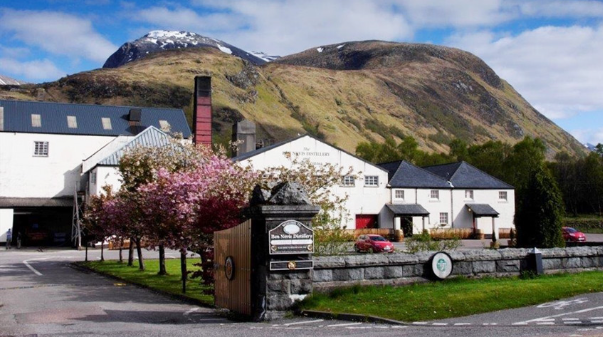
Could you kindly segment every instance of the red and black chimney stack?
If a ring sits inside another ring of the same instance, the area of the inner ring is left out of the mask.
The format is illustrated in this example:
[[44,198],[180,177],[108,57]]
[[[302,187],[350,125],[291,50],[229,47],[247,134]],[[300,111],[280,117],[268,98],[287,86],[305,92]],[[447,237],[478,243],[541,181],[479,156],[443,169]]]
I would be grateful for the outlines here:
[[210,146],[212,145],[212,132],[211,128],[212,124],[212,113],[211,90],[211,77],[207,76],[195,76],[195,90],[194,103],[193,120],[194,136],[193,140],[194,144],[202,144]]

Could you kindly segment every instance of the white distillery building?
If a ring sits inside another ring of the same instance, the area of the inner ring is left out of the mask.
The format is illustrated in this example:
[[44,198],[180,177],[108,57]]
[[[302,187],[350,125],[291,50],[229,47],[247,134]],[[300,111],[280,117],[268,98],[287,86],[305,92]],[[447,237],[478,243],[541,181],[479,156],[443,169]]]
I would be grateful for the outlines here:
[[[346,206],[349,212],[349,218],[344,223],[347,229],[376,228],[403,229],[406,235],[436,228],[467,228],[480,229],[486,234],[491,234],[494,227],[497,233],[499,228],[514,228],[513,221],[515,209],[514,191],[513,187],[464,162],[421,168],[404,161],[375,165],[308,135],[304,135],[291,140],[242,154],[232,159],[244,165],[250,165],[257,170],[279,166],[292,167],[291,155],[301,160],[306,159],[317,165],[326,163],[338,166],[346,170],[351,167],[353,172],[359,175],[359,179],[354,180],[344,176],[339,186],[335,186],[332,192],[340,196],[348,195]],[[254,142],[253,137],[247,139],[239,137],[247,142]],[[244,144],[238,148],[245,148]]]
[[[70,245],[75,206],[88,191],[89,175],[82,170],[83,162],[91,166],[92,159],[110,149],[116,150],[129,142],[148,127],[179,132],[186,138],[190,137],[191,132],[181,109],[145,108],[5,100],[0,100],[0,233],[4,234],[10,228],[15,233],[22,233],[24,245]],[[7,237],[1,236],[0,242],[5,242]]]
[[319,165],[327,163],[341,167],[346,172],[350,167],[354,175],[358,175],[358,180],[351,177],[342,177],[342,184],[333,188],[333,193],[342,196],[347,195],[348,199],[345,206],[349,214],[342,224],[348,229],[372,227],[378,227],[379,217],[383,207],[389,200],[389,191],[387,187],[388,171],[308,135],[304,135],[291,140],[245,153],[232,159],[243,165],[250,165],[256,170],[262,170],[267,168],[280,166],[291,167],[292,163],[291,157],[301,160],[309,160],[312,164]]

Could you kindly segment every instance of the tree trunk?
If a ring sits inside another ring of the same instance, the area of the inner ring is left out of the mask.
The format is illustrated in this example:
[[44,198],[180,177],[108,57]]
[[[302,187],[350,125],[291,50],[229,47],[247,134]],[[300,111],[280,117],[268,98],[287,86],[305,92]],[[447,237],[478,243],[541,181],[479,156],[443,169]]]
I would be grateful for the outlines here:
[[133,266],[133,258],[134,240],[132,236],[130,239],[129,248],[128,265],[129,266]]
[[158,275],[167,275],[166,267],[165,262],[165,248],[163,244],[160,244],[159,247],[159,270]]
[[144,271],[145,269],[142,253],[141,242],[141,238],[137,236],[136,241],[137,251],[139,263],[139,270],[140,270]]
[[85,262],[88,262],[88,245],[89,245],[87,241],[85,249]]
[[101,245],[101,257],[100,261],[103,262],[104,262],[104,242],[105,238],[102,238]]
[[119,263],[123,263],[123,246],[124,240],[122,236],[120,239],[119,256]]
[[181,254],[181,264],[182,284],[182,292],[186,294],[186,288],[187,274],[188,276],[187,269],[186,257],[187,253],[186,248],[181,248],[180,252]]

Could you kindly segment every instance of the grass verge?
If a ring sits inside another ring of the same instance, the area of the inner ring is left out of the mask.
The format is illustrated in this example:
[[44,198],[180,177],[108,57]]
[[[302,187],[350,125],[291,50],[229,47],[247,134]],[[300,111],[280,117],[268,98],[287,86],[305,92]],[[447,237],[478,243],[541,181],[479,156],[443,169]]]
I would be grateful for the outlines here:
[[355,286],[344,289],[339,289],[327,294],[315,293],[300,303],[299,308],[303,310],[316,310],[336,313],[350,313],[375,316],[408,322],[440,319],[464,316],[538,304],[586,293],[603,291],[603,272],[595,271],[576,274],[566,274],[546,275],[530,279],[510,278],[490,278],[476,279],[456,278],[439,282],[419,284],[401,287],[383,286]]
[[[159,267],[158,260],[147,259],[145,262],[146,271],[139,271],[137,261],[132,267],[128,267],[126,263],[121,263],[112,260],[85,262],[79,264],[100,273],[106,274],[123,280],[127,282],[143,286],[169,294],[186,297],[194,300],[204,305],[210,306],[214,306],[214,297],[203,292],[209,288],[200,284],[200,279],[188,280],[186,293],[182,294],[182,286],[179,259],[166,259],[166,267],[168,275],[158,275]],[[187,259],[187,270],[196,270],[200,268],[193,266],[193,263],[198,263],[200,259]]]

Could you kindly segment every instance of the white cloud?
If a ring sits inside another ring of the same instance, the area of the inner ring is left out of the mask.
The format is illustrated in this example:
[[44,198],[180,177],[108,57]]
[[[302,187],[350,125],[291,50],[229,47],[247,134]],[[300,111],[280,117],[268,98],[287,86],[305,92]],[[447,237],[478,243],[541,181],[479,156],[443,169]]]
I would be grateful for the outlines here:
[[460,34],[450,37],[448,44],[470,51],[479,56],[541,112],[551,118],[564,118],[586,111],[603,110],[603,100],[601,95],[603,88],[601,77],[603,73],[603,63],[601,59],[603,52],[603,27],[583,27],[579,26],[563,27],[552,27],[548,26],[526,31],[516,36],[495,37],[492,33],[487,32]]
[[0,44],[0,55],[2,55],[5,57],[14,58],[30,56],[31,52],[29,49],[20,47],[9,47],[1,46]]
[[59,55],[65,55],[76,58],[80,57],[98,62],[102,62],[118,48],[94,30],[90,21],[65,13],[45,11],[24,11],[5,9],[0,11],[0,32],[11,34],[13,39],[20,40],[27,45],[34,46],[51,53]]
[[226,0],[218,2],[210,2],[198,1],[197,4],[212,8],[202,16],[192,9],[181,8],[155,7],[138,11],[132,15],[132,19],[140,20],[164,29],[186,29],[203,35],[218,38],[242,48],[258,50],[274,54],[285,55],[320,45],[355,40],[377,39],[384,40],[397,40],[411,37],[413,32],[403,15],[393,12],[389,2],[372,2],[360,0],[336,1],[309,0],[303,1],[261,1]]
[[11,58],[0,58],[0,71],[3,74],[7,74],[18,79],[28,81],[44,81],[55,80],[66,75],[65,72],[56,67],[54,63],[47,59],[22,62]]
[[583,144],[589,143],[595,145],[599,144],[599,143],[603,144],[603,127],[599,128],[592,128],[578,129],[570,130],[571,134]]
[[398,4],[407,15],[408,19],[412,21],[414,27],[458,27],[456,28],[487,26],[492,26],[512,19],[516,16],[516,12],[504,5],[502,0],[458,0],[452,1],[430,0],[401,0],[392,2]]
[[599,17],[603,17],[603,3],[596,1],[570,1],[548,0],[525,1],[519,0],[516,4],[520,10],[521,14],[536,17],[561,17],[565,18],[569,17],[576,18]]

